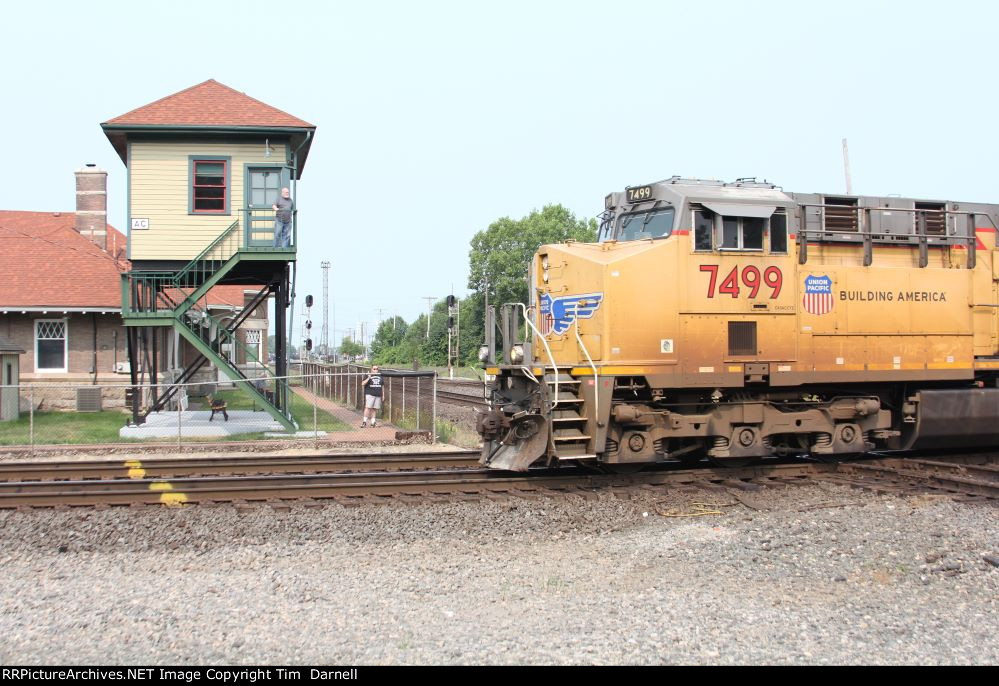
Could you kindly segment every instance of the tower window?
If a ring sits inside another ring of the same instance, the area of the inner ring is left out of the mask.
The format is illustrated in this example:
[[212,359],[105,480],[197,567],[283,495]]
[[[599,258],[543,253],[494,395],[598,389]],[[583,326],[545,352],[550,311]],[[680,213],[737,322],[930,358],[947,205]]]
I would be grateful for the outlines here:
[[196,213],[210,213],[227,214],[229,207],[229,177],[228,160],[220,159],[210,159],[206,160],[192,159],[191,164],[192,179],[191,196],[191,212]]

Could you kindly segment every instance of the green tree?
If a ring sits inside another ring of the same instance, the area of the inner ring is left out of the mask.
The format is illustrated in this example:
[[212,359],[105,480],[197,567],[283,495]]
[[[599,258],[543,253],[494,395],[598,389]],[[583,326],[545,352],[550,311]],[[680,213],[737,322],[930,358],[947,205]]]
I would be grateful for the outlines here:
[[402,317],[394,316],[382,322],[379,327],[371,344],[371,351],[373,359],[377,362],[384,364],[406,363],[405,360],[396,359],[399,351],[399,347],[405,336],[408,326]]
[[346,357],[350,358],[362,356],[364,353],[364,346],[349,339],[346,336],[342,341],[339,350],[340,354]]
[[478,358],[478,350],[484,342],[484,296],[480,293],[473,293],[460,301],[460,320],[459,343],[460,364],[473,366],[480,365]]
[[520,220],[503,217],[494,222],[486,229],[477,233],[471,240],[469,288],[489,297],[489,302],[497,305],[508,302],[529,303],[527,277],[530,264],[534,254],[541,245],[569,241],[592,242],[596,240],[597,224],[595,219],[578,219],[562,205],[547,205],[540,212],[536,210]]

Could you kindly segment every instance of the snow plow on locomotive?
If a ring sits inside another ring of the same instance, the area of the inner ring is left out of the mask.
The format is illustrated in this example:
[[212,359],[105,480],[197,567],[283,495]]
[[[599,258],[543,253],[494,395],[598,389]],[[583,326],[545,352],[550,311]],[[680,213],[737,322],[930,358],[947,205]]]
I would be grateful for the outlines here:
[[487,313],[487,340],[480,354],[489,375],[490,409],[478,416],[483,465],[522,472],[533,465],[586,464],[620,466],[709,458],[719,463],[793,454],[848,455],[879,449],[999,446],[999,206],[897,198],[788,193],[771,184],[748,180],[726,183],[676,178],[607,195],[598,242],[541,245],[529,269],[531,305],[508,305]]

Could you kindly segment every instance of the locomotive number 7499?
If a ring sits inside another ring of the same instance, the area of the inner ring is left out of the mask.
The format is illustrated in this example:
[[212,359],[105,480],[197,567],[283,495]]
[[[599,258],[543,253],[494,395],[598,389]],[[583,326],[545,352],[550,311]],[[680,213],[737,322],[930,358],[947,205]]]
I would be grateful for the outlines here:
[[743,266],[740,273],[740,267],[734,267],[718,284],[719,264],[702,264],[699,268],[700,272],[709,273],[709,280],[707,294],[707,298],[715,298],[716,294],[723,295],[729,295],[733,298],[739,298],[741,291],[740,284],[746,288],[750,299],[756,299],[764,283],[770,290],[769,299],[778,299],[782,288],[783,276],[779,267],[769,266],[761,273],[760,269],[753,265]]

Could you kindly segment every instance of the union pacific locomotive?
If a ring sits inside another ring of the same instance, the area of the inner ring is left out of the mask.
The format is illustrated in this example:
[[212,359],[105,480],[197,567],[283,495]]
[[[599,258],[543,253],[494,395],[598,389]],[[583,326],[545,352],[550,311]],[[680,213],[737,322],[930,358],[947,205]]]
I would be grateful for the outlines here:
[[479,356],[488,365],[490,407],[476,423],[483,440],[482,463],[497,469],[524,471],[533,465],[590,464],[625,470],[648,463],[703,460],[730,463],[784,455],[844,456],[880,449],[903,450],[960,446],[999,446],[999,205],[877,197],[789,193],[772,184],[745,179],[732,183],[675,178],[607,195],[597,243],[541,245],[529,270],[532,303],[487,312],[487,340]]

